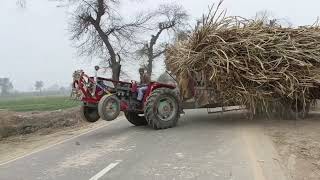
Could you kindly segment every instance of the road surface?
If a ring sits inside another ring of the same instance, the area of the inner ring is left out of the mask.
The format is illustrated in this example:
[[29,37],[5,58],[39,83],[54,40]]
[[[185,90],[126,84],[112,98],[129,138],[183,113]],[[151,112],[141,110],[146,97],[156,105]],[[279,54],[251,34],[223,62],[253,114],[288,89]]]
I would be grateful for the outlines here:
[[203,111],[188,111],[181,119],[178,126],[171,129],[156,131],[147,127],[134,127],[122,118],[112,122],[106,122],[104,126],[98,129],[51,146],[42,150],[0,165],[0,180],[95,180],[99,179],[132,180],[165,180],[169,179],[182,180],[188,179],[219,180],[285,180],[286,176],[279,164],[277,155],[268,137],[264,136],[261,124],[254,121],[243,120],[243,114],[230,113],[223,115],[208,115]]

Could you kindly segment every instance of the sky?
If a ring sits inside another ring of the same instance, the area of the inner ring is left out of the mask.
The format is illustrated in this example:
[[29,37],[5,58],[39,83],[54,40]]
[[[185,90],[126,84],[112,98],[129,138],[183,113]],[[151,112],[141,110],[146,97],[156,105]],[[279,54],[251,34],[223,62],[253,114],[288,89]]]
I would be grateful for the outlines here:
[[[46,87],[56,84],[63,86],[70,85],[72,72],[77,69],[83,69],[91,75],[93,72],[93,67],[97,62],[87,57],[78,57],[70,39],[70,35],[67,30],[68,26],[68,17],[70,17],[65,8],[56,8],[57,3],[47,0],[27,0],[27,8],[23,9],[18,8],[14,0],[0,0],[0,77],[9,77],[12,81],[15,88],[20,91],[29,91],[34,89],[34,82],[38,80],[43,80]],[[320,4],[320,0],[307,0],[303,1],[293,0],[225,0],[221,7],[228,10],[228,15],[235,15],[250,18],[254,17],[257,12],[267,10],[273,17],[283,19],[291,23],[296,26],[301,25],[312,24],[320,14],[319,10]],[[156,8],[160,4],[174,2],[180,4],[187,10],[190,15],[190,22],[192,23],[204,13],[208,12],[208,6],[214,3],[218,3],[218,0],[126,0],[122,0],[121,11],[125,16],[129,16],[138,11]],[[131,79],[138,80],[138,73],[139,63],[129,61],[122,65],[124,69]],[[155,65],[155,76],[159,75],[165,69],[162,61],[160,58]]]

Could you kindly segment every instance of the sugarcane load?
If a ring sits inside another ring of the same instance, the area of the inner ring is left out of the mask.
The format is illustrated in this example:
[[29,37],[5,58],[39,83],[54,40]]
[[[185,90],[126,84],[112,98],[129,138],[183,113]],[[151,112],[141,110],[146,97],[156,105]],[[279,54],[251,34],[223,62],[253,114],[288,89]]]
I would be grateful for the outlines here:
[[[261,19],[250,20],[239,17],[226,16],[224,11],[219,11],[219,6],[216,10],[211,9],[208,15],[203,17],[203,19],[189,36],[187,40],[176,42],[167,49],[165,62],[167,70],[176,76],[180,89],[181,97],[184,101],[193,98],[202,106],[218,103],[222,106],[237,105],[245,106],[253,116],[262,114],[266,115],[274,113],[280,115],[284,115],[293,110],[297,114],[305,115],[309,109],[310,105],[314,100],[319,98],[320,68],[320,29],[318,25],[298,27],[285,27],[272,23],[266,23]],[[197,89],[193,87],[202,87]]]

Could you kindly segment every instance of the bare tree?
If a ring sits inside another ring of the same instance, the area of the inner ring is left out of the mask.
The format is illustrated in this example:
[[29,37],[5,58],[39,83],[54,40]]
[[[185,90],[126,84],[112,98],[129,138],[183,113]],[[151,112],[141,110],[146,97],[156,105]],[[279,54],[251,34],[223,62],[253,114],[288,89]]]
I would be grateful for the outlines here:
[[144,28],[144,24],[149,20],[149,17],[140,15],[135,18],[130,22],[126,22],[119,12],[117,7],[120,2],[117,0],[80,0],[76,2],[76,9],[70,22],[70,31],[72,34],[72,39],[77,43],[77,47],[80,55],[95,56],[104,56],[112,70],[112,79],[119,80],[121,68],[121,55],[124,51],[128,42],[133,40],[136,32],[140,29]]
[[146,56],[147,58],[147,71],[149,76],[153,75],[152,74],[153,61],[164,53],[168,42],[165,42],[159,43],[159,39],[161,35],[165,32],[171,33],[170,32],[170,31],[174,32],[179,30],[179,28],[183,27],[188,18],[188,14],[187,13],[183,8],[182,6],[171,4],[164,4],[166,5],[162,5],[153,13],[153,17],[157,20],[158,20],[157,27],[156,27],[152,29],[156,31],[151,37],[143,46],[137,53],[141,56]]
[[11,89],[12,91],[13,87],[12,83],[9,78],[0,78],[1,96],[2,95],[8,95]]
[[44,82],[42,81],[36,81],[35,84],[35,89],[39,91],[41,94],[42,89],[44,85]]
[[21,8],[25,8],[26,6],[26,0],[16,0],[16,5]]
[[176,32],[175,35],[174,40],[175,42],[187,40],[189,36],[191,33],[191,31],[189,30],[180,30]]

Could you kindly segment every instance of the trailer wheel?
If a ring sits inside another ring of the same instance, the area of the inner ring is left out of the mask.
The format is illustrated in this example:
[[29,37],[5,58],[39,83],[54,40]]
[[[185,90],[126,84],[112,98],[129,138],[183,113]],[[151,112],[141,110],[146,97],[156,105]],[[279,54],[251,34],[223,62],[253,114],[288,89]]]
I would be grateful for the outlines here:
[[303,108],[303,102],[302,102],[299,100],[295,101],[293,101],[291,105],[291,111],[290,113],[292,117],[297,117],[303,119],[307,118],[308,115],[310,110],[310,102],[306,102],[305,108]]
[[124,113],[127,120],[132,124],[136,126],[144,126],[148,124],[146,118],[142,116],[138,116],[138,114],[134,112],[126,112]]
[[104,95],[99,102],[98,107],[98,112],[101,118],[102,119],[107,121],[111,121],[116,119],[119,116],[120,112],[120,102],[118,98],[116,96],[112,95]]
[[303,103],[299,100],[295,101],[295,100],[284,99],[278,106],[277,105],[275,111],[281,118],[288,119],[298,119],[296,118],[304,119],[308,116],[310,108],[311,103],[310,102],[306,102],[306,105],[304,109],[303,107]]
[[80,114],[82,119],[88,122],[92,123],[97,122],[100,118],[100,116],[99,116],[97,107],[91,107],[83,105],[82,105],[80,109]]
[[155,129],[164,129],[171,128],[176,126],[179,118],[180,118],[180,108],[179,99],[174,91],[170,89],[166,88],[159,88],[161,89],[154,90],[148,98],[145,107],[144,113],[147,121],[149,125],[150,126]]

